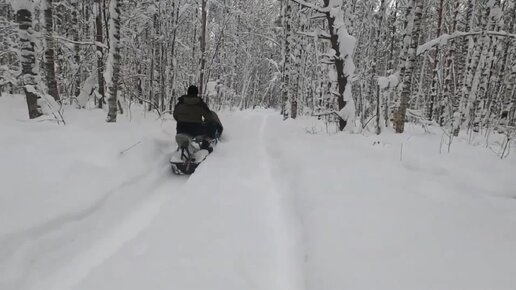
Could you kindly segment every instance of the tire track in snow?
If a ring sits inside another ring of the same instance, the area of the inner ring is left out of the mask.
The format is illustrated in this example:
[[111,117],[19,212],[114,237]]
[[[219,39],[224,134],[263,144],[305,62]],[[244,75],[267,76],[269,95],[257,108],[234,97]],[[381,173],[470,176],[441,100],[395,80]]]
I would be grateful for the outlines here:
[[302,244],[301,234],[299,228],[299,224],[294,213],[289,204],[288,196],[281,190],[275,180],[271,166],[272,160],[267,150],[266,133],[270,115],[266,115],[263,119],[260,128],[259,139],[260,149],[260,165],[264,174],[265,181],[269,186],[270,190],[269,194],[270,204],[275,214],[276,236],[279,245],[277,255],[278,274],[277,289],[286,290],[299,290],[306,289],[304,273],[304,259],[305,255]]

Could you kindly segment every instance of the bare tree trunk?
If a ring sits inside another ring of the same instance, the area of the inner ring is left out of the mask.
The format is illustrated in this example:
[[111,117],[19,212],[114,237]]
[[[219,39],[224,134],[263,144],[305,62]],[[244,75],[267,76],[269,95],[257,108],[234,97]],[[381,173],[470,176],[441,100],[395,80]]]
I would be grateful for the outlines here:
[[[159,110],[160,106],[160,92],[159,85],[161,81],[161,76],[160,74],[162,65],[160,59],[161,58],[160,53],[160,45],[162,41],[160,32],[160,28],[159,7],[158,12],[154,14],[153,33],[153,54],[151,74],[151,89],[153,93],[153,98],[151,98],[151,101],[154,105],[154,109]],[[159,5],[159,0],[157,1]],[[156,80],[154,83],[154,78]]]
[[20,55],[20,62],[22,73],[21,78],[21,82],[24,88],[30,120],[36,118],[42,115],[42,111],[38,103],[39,96],[37,95],[35,86],[37,85],[36,81],[37,73],[33,72],[36,64],[34,36],[32,30],[33,23],[31,11],[28,9],[21,9],[16,11],[16,20],[19,26],[20,49],[22,53]]
[[[172,101],[176,98],[175,93],[175,89],[176,77],[177,73],[175,67],[175,62],[176,62],[175,58],[177,30],[178,29],[174,29],[173,34],[171,46],[170,61],[170,68],[172,76],[171,77],[171,91],[172,95],[170,99],[169,106],[169,110],[172,111],[174,102]],[[174,17],[173,24],[175,28],[178,24],[179,10],[179,5],[173,0],[172,5],[172,10],[174,14]]]
[[45,0],[45,7],[44,11],[45,21],[46,34],[45,38],[46,42],[45,58],[46,72],[46,78],[49,94],[53,97],[55,101],[60,102],[60,98],[56,79],[55,66],[55,54],[54,49],[55,45],[53,35],[53,13],[52,0]]
[[290,99],[291,93],[290,89],[291,73],[291,61],[290,57],[291,51],[291,42],[290,44],[292,34],[291,29],[291,20],[292,16],[291,10],[292,10],[290,1],[286,1],[283,5],[284,13],[283,12],[284,40],[284,45],[283,68],[282,93],[282,115],[285,120],[289,118],[289,111],[288,104]]
[[[513,47],[510,40],[506,39],[503,44],[503,49],[501,53],[502,60],[499,63],[500,67],[497,73],[496,84],[494,90],[497,96],[498,102],[497,104],[499,112],[503,114],[504,110],[504,107],[508,108],[510,106],[508,104],[509,98],[506,98],[507,92],[511,93],[511,88],[514,84],[514,80],[512,83],[510,82],[511,78],[509,73],[506,77],[506,71],[511,68],[511,63],[509,63],[509,56],[514,52]],[[510,16],[511,21],[508,27],[510,33],[514,33],[516,30],[516,5],[513,5],[512,10]]]
[[104,77],[103,73],[104,69],[104,63],[103,59],[104,55],[103,49],[101,45],[99,45],[103,43],[103,34],[102,13],[101,0],[95,0],[96,15],[95,22],[96,30],[96,34],[95,39],[97,43],[96,47],[97,55],[96,53],[97,61],[97,68],[98,86],[98,90],[101,97],[98,103],[98,108],[103,109],[103,103],[105,100],[105,92]]
[[411,18],[412,12],[414,8],[414,0],[409,0],[406,8],[404,20],[404,29],[402,39],[402,46],[400,51],[399,60],[398,66],[400,67],[399,71],[399,75],[400,81],[397,88],[398,90],[398,95],[402,89],[403,81],[405,78],[405,71],[407,66],[408,52],[410,44],[411,38],[411,34],[413,31],[413,25],[411,25]]
[[491,7],[487,6],[483,17],[481,17],[482,27],[484,31],[481,35],[479,42],[480,42],[480,48],[476,50],[473,56],[473,60],[474,68],[471,72],[470,78],[468,79],[469,85],[469,96],[467,100],[467,104],[463,112],[463,116],[466,116],[466,120],[467,128],[470,129],[477,126],[476,114],[477,116],[480,101],[479,97],[484,90],[482,83],[482,78],[485,74],[484,69],[488,61],[488,52],[491,46],[491,39],[485,31],[490,29],[494,23],[491,14]]
[[[293,66],[292,83],[293,83],[291,96],[290,97],[290,116],[292,119],[296,119],[298,114],[298,103],[300,98],[299,95],[302,94],[300,87],[301,75],[302,74],[301,63],[304,45],[306,45],[303,37],[302,42],[298,38],[292,40],[297,40],[294,46],[293,45],[294,50],[293,57],[294,55]],[[300,31],[305,31],[305,23],[301,24],[301,20],[299,16],[299,11],[297,11],[296,16],[296,23],[298,28],[300,26]],[[295,27],[293,30],[297,30]]]
[[155,62],[155,37],[153,37],[151,51],[152,49],[151,58],[150,70],[149,83],[149,98],[148,111],[150,111],[153,109],[154,99],[154,82]]
[[[438,45],[435,51],[433,62],[433,71],[431,89],[431,93],[430,102],[428,110],[428,120],[432,120],[434,116],[434,108],[438,93],[438,86],[439,56],[440,50]],[[439,6],[437,11],[438,13],[438,24],[437,28],[436,37],[442,36],[441,35],[443,15],[443,8],[444,0],[439,0]]]
[[163,113],[166,109],[165,99],[166,97],[165,81],[166,67],[167,62],[165,52],[165,45],[163,42],[160,46],[160,109]]
[[[458,69],[464,72],[462,83],[462,93],[459,105],[460,113],[456,113],[454,116],[454,136],[458,136],[460,131],[461,125],[466,120],[466,112],[468,109],[468,105],[473,102],[469,101],[474,75],[474,69],[476,57],[475,42],[475,38],[472,36],[467,36],[463,42],[463,49],[462,53],[463,59],[461,59],[460,63],[462,67]],[[465,31],[468,31],[473,28],[474,18],[475,20],[474,12],[475,4],[475,0],[468,0],[468,6],[466,14],[466,22]]]
[[423,0],[414,0],[414,18],[413,29],[411,34],[411,38],[410,47],[408,50],[408,59],[406,63],[405,76],[402,83],[400,105],[394,116],[394,121],[395,129],[396,133],[403,133],[405,124],[406,112],[410,98],[411,87],[412,83],[412,73],[416,63],[416,52],[420,33],[422,13],[423,4]]
[[[339,29],[345,29],[341,27],[335,27],[335,23],[336,19],[331,13],[326,13],[326,17],[328,24],[330,32],[330,40],[332,48],[336,53],[335,56],[335,61],[334,61],[337,74],[338,92],[337,101],[339,113],[348,105],[348,101],[345,98],[345,91],[348,84],[348,74],[347,76],[344,69],[345,63],[345,58],[353,56],[349,55],[341,55],[341,51],[339,39]],[[340,117],[339,120],[339,130],[343,131],[347,125],[348,121]],[[325,6],[329,8],[330,0],[324,0]],[[339,21],[344,21],[344,19],[339,19]]]
[[73,31],[72,29],[74,44],[74,53],[75,51],[74,58],[75,64],[77,69],[75,77],[75,83],[74,87],[75,89],[74,93],[75,97],[79,97],[81,90],[81,67],[80,48],[79,44],[80,24],[78,20],[79,2],[76,0],[72,3],[73,5],[73,10],[72,14],[73,22]]
[[207,45],[206,39],[207,17],[207,0],[202,0],[201,14],[201,23],[202,27],[201,28],[200,50],[201,55],[200,66],[199,89],[200,94],[204,96],[204,89],[205,85],[203,84],[208,80],[203,79],[205,78],[206,56],[206,43]]
[[[513,126],[516,125],[516,58],[513,58],[512,65],[512,69],[510,75],[507,76],[505,81],[506,95],[506,99],[511,101],[511,103],[508,114],[508,124]],[[504,55],[503,65],[503,69],[500,74],[502,76],[504,75],[506,62],[506,58],[511,52],[516,53],[514,46],[510,47],[508,42],[506,48]],[[512,24],[510,28],[512,33],[516,32],[516,3],[515,3],[512,10],[511,19]]]
[[[442,93],[442,99],[440,105],[439,111],[443,113],[445,105],[449,107],[449,111],[444,113],[448,120],[453,120],[454,113],[458,111],[459,103],[459,98],[454,94],[452,99],[453,72],[453,70],[455,63],[455,56],[457,49],[457,41],[453,40],[448,51],[446,55],[444,71],[444,83]],[[455,32],[459,21],[460,2],[456,1],[454,8],[454,14],[452,27],[450,32]],[[444,120],[443,116],[439,116],[438,122],[441,126],[444,125]],[[453,91],[456,92],[456,88],[455,86]],[[452,123],[452,127],[454,126]]]
[[[391,26],[392,26],[390,43],[390,47],[388,67],[387,71],[391,75],[394,68],[394,59],[395,43],[396,27],[396,23],[398,19],[398,9],[399,3],[397,0],[394,7],[394,13],[392,22]],[[384,102],[384,116],[385,126],[389,128],[390,116],[390,101],[392,98],[393,91],[391,88],[388,93]]]
[[110,36],[109,34],[110,42],[110,50],[108,60],[108,67],[107,69],[108,73],[106,78],[108,85],[108,104],[109,108],[107,122],[116,122],[117,116],[117,98],[119,86],[120,64],[120,15],[121,11],[120,9],[122,0],[111,0],[110,6],[110,11],[115,12],[110,15]]
[[508,114],[508,120],[509,120],[508,124],[512,126],[515,126],[516,124],[516,86],[513,86],[511,93],[512,93],[512,104]]
[[[378,76],[378,63],[380,60],[380,55],[378,51],[373,52],[374,58],[370,83],[371,91],[374,86],[376,89],[376,133],[377,135],[381,134],[381,101],[380,86],[374,84],[375,80]],[[374,43],[373,47],[377,48],[379,46],[384,16],[386,7],[385,4],[385,0],[381,0],[380,4],[380,8],[379,12],[380,16],[378,20],[375,37]]]

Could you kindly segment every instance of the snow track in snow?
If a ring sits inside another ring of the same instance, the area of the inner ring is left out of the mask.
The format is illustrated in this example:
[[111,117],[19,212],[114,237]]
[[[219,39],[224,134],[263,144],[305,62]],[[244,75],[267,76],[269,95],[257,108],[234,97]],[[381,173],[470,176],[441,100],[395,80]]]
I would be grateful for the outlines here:
[[119,250],[126,243],[138,235],[152,220],[159,212],[161,205],[167,201],[171,192],[183,186],[184,179],[171,179],[168,163],[158,170],[158,175],[154,165],[139,175],[130,180],[125,181],[103,195],[98,201],[84,209],[73,213],[66,214],[43,224],[9,236],[0,240],[0,265],[5,268],[0,271],[6,275],[0,282],[1,289],[64,289],[71,289],[77,283],[87,276],[89,272]]
[[121,289],[127,290],[149,288],[154,290],[177,289],[213,289],[304,290],[304,255],[299,237],[299,227],[289,203],[289,196],[273,176],[271,158],[266,144],[282,118],[270,112],[244,112],[230,115],[224,120],[228,136],[196,171],[177,194],[172,194],[170,200],[163,205],[159,214],[137,237],[121,247],[117,252],[92,270],[90,274],[72,289],[79,290],[94,289],[98,290]]
[[[285,274],[281,276],[276,289],[285,289],[300,290],[306,288],[304,274],[303,260],[305,255],[302,243],[301,234],[302,231],[299,223],[290,204],[290,193],[282,189],[281,185],[277,183],[273,175],[272,158],[268,152],[269,146],[267,140],[273,140],[281,136],[272,132],[275,136],[270,136],[266,133],[272,129],[267,126],[272,115],[264,115],[260,130],[259,139],[261,168],[263,173],[263,179],[265,186],[269,188],[268,194],[271,208],[276,215],[277,225],[275,236],[278,242],[277,263],[279,272]],[[273,117],[279,118],[276,114]]]

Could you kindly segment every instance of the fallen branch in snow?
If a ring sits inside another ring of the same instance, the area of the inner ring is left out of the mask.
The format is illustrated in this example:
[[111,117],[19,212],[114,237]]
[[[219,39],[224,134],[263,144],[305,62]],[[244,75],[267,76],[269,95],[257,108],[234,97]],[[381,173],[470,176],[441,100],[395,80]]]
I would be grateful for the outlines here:
[[[46,118],[40,117],[36,119],[16,119],[16,121],[24,123],[32,123],[37,122],[35,123],[50,122],[55,122],[58,124],[60,124],[60,120],[53,118]],[[49,116],[45,115],[43,116],[47,116],[47,117]]]
[[133,148],[137,146],[143,142],[141,140],[139,141],[126,149],[120,152],[120,155],[123,155],[124,154]]
[[400,150],[400,162],[404,161],[403,160],[403,143],[401,143]]
[[511,145],[512,141],[516,138],[516,127],[512,126],[503,127],[501,126],[497,128],[496,128],[499,132],[499,133],[504,135],[504,140],[500,145],[502,152],[497,154],[501,155],[500,156],[500,159],[503,159],[509,156],[510,154]]
[[160,118],[162,116],[163,112],[161,112],[159,106],[154,103],[154,102],[140,98],[141,97],[134,96],[135,100],[136,98],[137,100],[150,105],[158,114]]
[[510,146],[511,140],[509,136],[507,136],[505,141],[505,145],[503,146],[503,150],[501,154],[500,159],[503,159],[509,155],[510,151]]
[[329,112],[317,113],[313,113],[312,116],[315,117],[327,116],[332,115],[336,115],[339,120],[343,120],[346,121],[344,119],[339,112],[335,111],[331,111]]
[[438,126],[436,122],[428,120],[425,119],[424,113],[418,110],[407,109],[407,110],[406,114],[407,118],[412,118],[415,122],[420,124],[425,131],[426,133],[430,133],[430,130],[427,128],[430,126]]
[[169,110],[161,112],[161,115],[169,114],[173,114],[173,110]]
[[364,125],[363,123],[362,129],[365,129],[370,122],[375,118],[378,116],[376,114],[370,118]]

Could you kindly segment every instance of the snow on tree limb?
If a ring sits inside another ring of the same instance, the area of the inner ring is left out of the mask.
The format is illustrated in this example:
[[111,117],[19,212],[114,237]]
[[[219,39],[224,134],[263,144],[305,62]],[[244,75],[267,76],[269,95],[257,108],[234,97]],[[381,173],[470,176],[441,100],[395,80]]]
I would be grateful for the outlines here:
[[319,31],[306,32],[302,31],[298,31],[297,34],[307,36],[316,38],[321,39],[329,40],[331,39],[331,35],[328,33],[324,31],[319,30]]
[[14,11],[21,10],[28,10],[32,13],[34,9],[34,4],[33,0],[9,0],[8,2],[11,4]]
[[321,7],[315,4],[311,3],[301,0],[291,0],[307,8],[310,8],[318,12],[323,13],[329,13],[329,8],[327,7]]
[[417,51],[417,55],[424,53],[434,47],[437,46],[447,45],[448,41],[458,38],[476,35],[485,35],[501,37],[507,37],[516,39],[516,34],[513,34],[501,31],[477,31],[465,32],[457,31],[451,34],[444,34],[423,44],[418,47]]
[[52,36],[57,40],[70,43],[73,44],[79,45],[83,45],[90,46],[88,45],[95,46],[99,46],[105,49],[106,49],[109,47],[103,43],[97,42],[76,41],[75,41],[55,34]]

